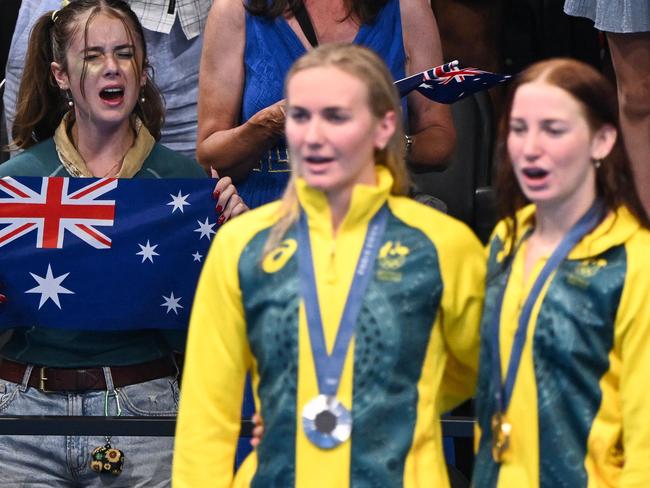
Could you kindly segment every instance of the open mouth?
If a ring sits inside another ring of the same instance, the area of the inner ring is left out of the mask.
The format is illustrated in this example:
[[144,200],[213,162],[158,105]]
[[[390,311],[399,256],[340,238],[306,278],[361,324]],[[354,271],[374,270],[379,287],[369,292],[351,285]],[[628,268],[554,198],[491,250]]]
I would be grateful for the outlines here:
[[330,162],[334,159],[330,157],[318,156],[308,156],[304,158],[304,161],[311,164],[321,164]]
[[120,100],[124,97],[124,89],[120,87],[113,87],[109,88],[106,88],[100,91],[100,98],[106,101],[112,102]]
[[537,179],[541,179],[548,175],[549,172],[543,169],[535,167],[530,167],[522,169],[522,173],[527,177],[534,180]]

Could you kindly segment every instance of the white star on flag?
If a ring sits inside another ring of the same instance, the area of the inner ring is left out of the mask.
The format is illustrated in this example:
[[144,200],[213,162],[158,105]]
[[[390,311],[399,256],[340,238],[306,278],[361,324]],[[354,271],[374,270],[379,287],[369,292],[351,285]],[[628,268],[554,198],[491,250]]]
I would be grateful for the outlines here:
[[217,234],[212,228],[217,224],[210,224],[207,216],[204,223],[197,220],[198,225],[199,223],[199,228],[194,230],[194,232],[200,232],[200,238],[207,237],[211,241],[211,234]]
[[38,310],[40,309],[48,299],[53,301],[60,310],[61,307],[58,294],[73,294],[76,293],[61,286],[62,281],[70,274],[68,273],[54,278],[50,263],[48,263],[48,267],[45,278],[38,276],[33,273],[29,273],[38,284],[38,286],[24,292],[27,293],[37,293],[41,294]]
[[142,255],[142,264],[148,259],[153,264],[153,256],[160,256],[155,250],[158,244],[151,246],[148,239],[146,245],[138,244],[141,249],[142,250],[135,255]]
[[174,213],[178,208],[183,214],[184,212],[183,207],[186,205],[191,205],[186,200],[189,194],[183,196],[180,189],[177,196],[173,196],[175,195],[170,194],[172,201],[166,204],[173,206],[172,213]]
[[177,308],[182,308],[184,307],[178,303],[182,297],[175,298],[172,291],[169,297],[163,296],[165,301],[160,305],[163,307],[167,307],[166,314],[173,310],[177,316],[178,314]]
[[196,261],[201,262],[201,260],[203,256],[197,251],[193,254],[192,255],[194,259],[193,261],[196,262]]

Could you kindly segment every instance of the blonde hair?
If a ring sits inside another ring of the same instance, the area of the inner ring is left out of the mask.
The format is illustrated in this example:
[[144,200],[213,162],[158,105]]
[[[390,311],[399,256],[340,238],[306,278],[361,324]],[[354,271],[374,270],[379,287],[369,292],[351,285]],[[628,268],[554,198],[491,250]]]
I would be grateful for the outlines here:
[[[392,76],[385,64],[374,52],[367,48],[355,45],[334,43],[323,45],[309,51],[295,62],[289,71],[285,80],[285,95],[287,95],[288,83],[295,74],[312,68],[328,66],[335,67],[363,82],[367,89],[369,109],[376,119],[380,119],[390,112],[396,113],[396,129],[383,150],[375,149],[375,164],[385,166],[391,174],[393,179],[391,195],[404,195],[408,193],[409,179],[404,158],[405,148],[405,141],[401,118],[401,104]],[[287,231],[298,218],[299,208],[296,187],[297,170],[292,162],[292,170],[288,185],[281,200],[280,217],[272,229],[263,250],[263,257],[275,249]]]

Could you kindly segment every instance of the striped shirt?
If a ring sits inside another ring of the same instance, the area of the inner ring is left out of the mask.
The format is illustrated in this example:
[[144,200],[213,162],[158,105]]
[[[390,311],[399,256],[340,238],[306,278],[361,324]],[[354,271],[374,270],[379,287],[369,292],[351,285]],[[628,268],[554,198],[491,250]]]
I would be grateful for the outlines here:
[[177,17],[179,18],[184,33],[188,40],[198,36],[203,30],[205,26],[207,15],[211,6],[211,0],[130,0],[129,5],[136,14],[145,28],[154,31],[164,33],[169,33]]

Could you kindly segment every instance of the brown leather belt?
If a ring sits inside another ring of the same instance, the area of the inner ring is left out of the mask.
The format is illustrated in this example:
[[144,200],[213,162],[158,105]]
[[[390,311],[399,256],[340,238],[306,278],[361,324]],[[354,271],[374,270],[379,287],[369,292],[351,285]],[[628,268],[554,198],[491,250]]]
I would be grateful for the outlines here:
[[[41,367],[34,365],[27,384],[44,392],[52,392],[67,391],[76,392],[92,390],[107,390],[103,368],[82,368],[76,369]],[[114,387],[121,387],[144,382],[168,376],[177,376],[178,368],[171,355],[151,361],[127,366],[116,366],[110,367]],[[14,383],[21,384],[28,365],[3,358],[0,361],[0,378]]]

